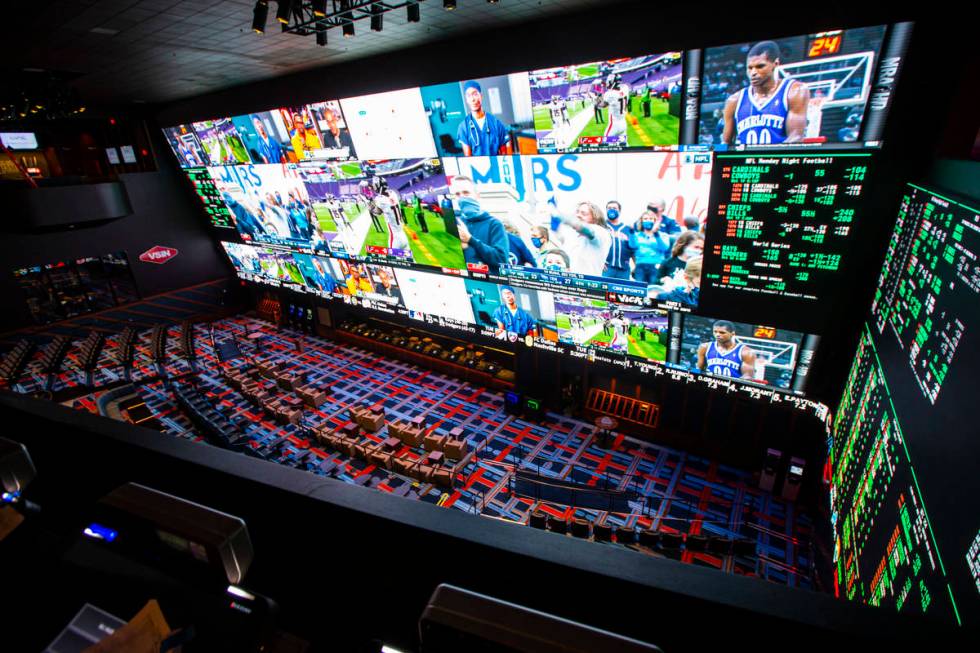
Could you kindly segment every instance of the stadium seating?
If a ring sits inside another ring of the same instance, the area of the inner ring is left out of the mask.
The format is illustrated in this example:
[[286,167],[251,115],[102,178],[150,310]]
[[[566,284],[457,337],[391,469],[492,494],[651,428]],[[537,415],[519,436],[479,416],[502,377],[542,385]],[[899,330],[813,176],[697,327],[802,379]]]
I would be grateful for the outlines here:
[[138,331],[132,327],[126,327],[123,331],[120,337],[118,359],[119,363],[126,367],[131,366],[134,360],[136,348],[135,346],[138,339]]
[[0,380],[8,382],[16,380],[21,374],[26,364],[34,352],[36,348],[35,344],[31,341],[26,339],[20,339],[14,346],[4,357],[0,365]]
[[186,320],[181,323],[180,343],[179,348],[181,356],[187,360],[195,360],[197,357],[195,346],[194,331],[194,325],[190,320]]
[[168,325],[162,324],[157,324],[153,329],[151,337],[151,357],[154,362],[162,363],[166,362],[167,354]]
[[60,369],[66,355],[71,345],[71,337],[60,335],[52,339],[43,349],[40,363],[42,372],[46,374],[56,374]]
[[81,369],[87,372],[94,370],[97,366],[105,341],[104,335],[100,332],[92,330],[80,346],[79,351],[79,365]]

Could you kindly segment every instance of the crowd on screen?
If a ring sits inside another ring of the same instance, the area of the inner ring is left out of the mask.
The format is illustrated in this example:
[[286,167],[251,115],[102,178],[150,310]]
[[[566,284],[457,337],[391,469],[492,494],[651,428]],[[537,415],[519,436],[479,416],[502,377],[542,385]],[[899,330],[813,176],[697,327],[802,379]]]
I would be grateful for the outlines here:
[[703,226],[699,218],[690,215],[679,222],[665,213],[666,202],[659,198],[649,201],[644,212],[632,219],[625,218],[619,201],[611,200],[602,208],[589,201],[581,201],[573,214],[564,214],[551,202],[549,221],[530,226],[530,243],[526,243],[514,225],[490,214],[483,208],[476,185],[469,177],[455,176],[450,187],[459,217],[458,229],[467,263],[486,265],[492,273],[499,273],[503,266],[538,268],[559,273],[564,272],[644,283],[648,288],[648,295],[660,301],[670,301],[696,306],[700,290],[702,257],[704,245]]

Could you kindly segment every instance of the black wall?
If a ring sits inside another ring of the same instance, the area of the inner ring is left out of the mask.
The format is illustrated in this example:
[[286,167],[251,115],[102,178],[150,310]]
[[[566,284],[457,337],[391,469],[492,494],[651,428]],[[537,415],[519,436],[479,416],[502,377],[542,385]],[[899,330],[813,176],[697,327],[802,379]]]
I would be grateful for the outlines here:
[[[162,136],[154,134],[153,139],[157,151],[158,171],[119,175],[134,209],[131,215],[95,226],[40,233],[0,233],[0,293],[7,301],[0,317],[0,332],[32,324],[21,292],[12,275],[13,269],[122,251],[127,253],[138,291],[143,297],[232,275],[233,271],[216,243],[207,233],[207,219],[185,176],[177,168]],[[180,251],[176,257],[163,264],[140,262],[139,255],[155,245],[171,247]]]

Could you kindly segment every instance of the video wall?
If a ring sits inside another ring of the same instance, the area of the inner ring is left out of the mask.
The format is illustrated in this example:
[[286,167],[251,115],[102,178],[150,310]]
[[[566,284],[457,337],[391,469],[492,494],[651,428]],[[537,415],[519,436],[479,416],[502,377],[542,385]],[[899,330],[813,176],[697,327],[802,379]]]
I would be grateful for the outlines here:
[[973,424],[980,356],[976,338],[980,323],[980,207],[978,203],[910,184],[906,188],[875,296],[833,426],[828,459],[832,522],[835,538],[835,590],[848,599],[907,612],[917,612],[974,628],[980,621],[980,511],[976,510],[980,486],[976,469],[978,442]]
[[667,52],[564,65],[285,107],[167,127],[164,133],[201,198],[218,237],[241,278],[525,344],[662,375],[666,371],[801,395],[827,317],[819,302],[834,298],[861,219],[864,189],[911,27],[901,23],[680,52]]

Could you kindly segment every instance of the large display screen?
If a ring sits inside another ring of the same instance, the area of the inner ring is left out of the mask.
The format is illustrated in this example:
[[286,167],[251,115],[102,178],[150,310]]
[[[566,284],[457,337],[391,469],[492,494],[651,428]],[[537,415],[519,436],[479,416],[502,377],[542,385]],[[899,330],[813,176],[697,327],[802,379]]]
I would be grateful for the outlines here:
[[980,279],[977,262],[980,251],[980,211],[976,205],[910,184],[905,191],[872,309],[835,419],[830,449],[831,503],[835,540],[835,579],[838,593],[850,599],[904,611],[922,612],[953,622],[976,626],[980,619],[980,478],[975,471],[978,449],[976,429],[972,425],[980,356],[976,338],[980,325]]
[[871,153],[856,150],[876,146],[911,26],[899,23],[700,50],[643,54],[478,77],[201,120],[163,130],[179,162],[187,171],[237,272],[244,279],[655,374],[750,387],[754,392],[801,394],[825,324],[812,308],[841,292],[840,275],[854,251],[853,231],[863,218],[865,180],[873,166]]

